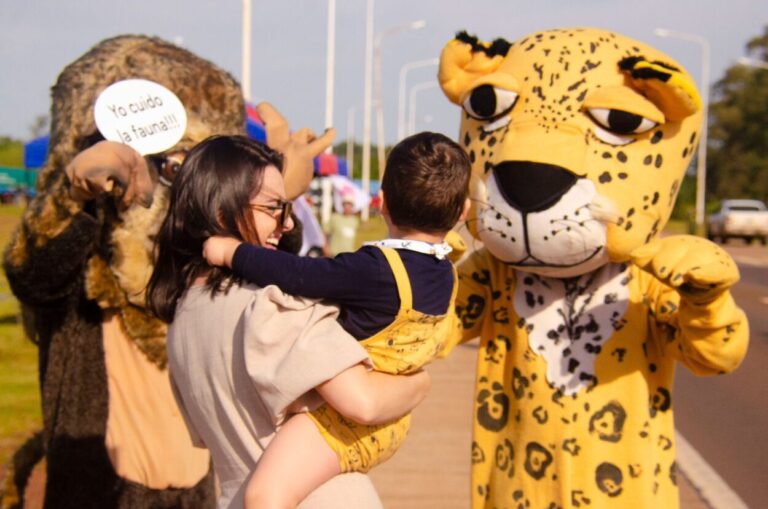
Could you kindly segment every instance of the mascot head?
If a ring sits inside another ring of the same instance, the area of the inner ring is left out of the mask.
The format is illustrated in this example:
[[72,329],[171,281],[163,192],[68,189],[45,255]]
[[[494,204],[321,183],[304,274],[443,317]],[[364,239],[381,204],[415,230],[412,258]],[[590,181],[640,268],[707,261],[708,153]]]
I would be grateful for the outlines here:
[[[52,90],[51,129],[48,159],[38,181],[39,193],[49,195],[68,195],[68,183],[64,170],[77,154],[103,139],[94,123],[94,105],[100,93],[117,81],[135,78],[150,80],[164,86],[176,95],[184,106],[187,117],[187,128],[179,142],[162,154],[153,154],[147,157],[149,169],[156,173],[153,204],[149,209],[135,205],[122,212],[110,200],[101,199],[89,209],[103,224],[102,240],[89,259],[85,277],[86,294],[104,310],[118,311],[126,332],[151,359],[161,365],[165,363],[165,324],[149,316],[145,309],[145,289],[153,268],[154,239],[167,212],[170,181],[175,174],[167,167],[178,168],[173,159],[212,134],[245,134],[245,109],[240,87],[231,75],[207,61],[182,48],[157,38],[128,35],[102,41],[63,70]],[[67,226],[57,216],[42,211],[36,215],[51,224],[38,229],[52,236]]]
[[474,204],[467,223],[472,232],[497,259],[525,271],[553,277],[572,277],[591,271],[608,262],[626,262],[631,252],[657,235],[669,219],[679,187],[698,140],[702,116],[700,99],[691,76],[669,57],[644,44],[610,32],[596,29],[564,29],[535,33],[512,43],[499,39],[487,44],[462,32],[445,46],[441,56],[439,80],[446,97],[463,109],[459,140],[474,163],[470,194]]
[[139,78],[156,82],[174,92],[184,105],[188,119],[187,131],[176,147],[167,152],[188,149],[212,134],[243,134],[245,126],[244,105],[239,85],[229,74],[205,60],[175,45],[153,37],[126,35],[102,41],[63,70],[52,90],[51,133],[48,164],[66,164],[78,153],[101,139],[94,122],[93,107],[97,97],[110,85],[121,80]]

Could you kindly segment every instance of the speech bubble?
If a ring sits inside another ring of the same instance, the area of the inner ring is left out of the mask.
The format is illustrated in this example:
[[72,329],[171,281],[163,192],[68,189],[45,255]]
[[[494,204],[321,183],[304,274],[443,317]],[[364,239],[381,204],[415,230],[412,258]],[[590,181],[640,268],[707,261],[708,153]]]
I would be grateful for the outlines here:
[[94,115],[97,128],[105,139],[127,144],[143,155],[162,153],[177,144],[186,130],[187,118],[184,106],[175,94],[160,84],[145,79],[130,79],[113,83],[99,95],[94,106]]

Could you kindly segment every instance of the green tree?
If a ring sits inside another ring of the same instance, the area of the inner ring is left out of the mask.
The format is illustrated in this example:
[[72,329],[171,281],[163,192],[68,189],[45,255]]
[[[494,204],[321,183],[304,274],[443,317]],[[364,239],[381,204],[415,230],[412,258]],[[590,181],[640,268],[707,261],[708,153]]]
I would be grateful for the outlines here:
[[[760,67],[739,64],[729,68],[723,78],[714,87],[709,119],[708,170],[707,192],[710,199],[741,198],[753,198],[768,201],[768,70]],[[745,46],[750,59],[768,65],[768,25],[762,35],[751,39]]]
[[0,166],[9,167],[21,168],[24,166],[23,145],[21,141],[5,136],[0,136]]
[[37,138],[44,135],[48,133],[49,127],[49,117],[45,114],[36,116],[33,122],[30,126],[30,133],[33,138]]
[[[353,168],[350,168],[353,179],[360,179],[362,175],[362,145],[358,143],[355,143],[353,149],[354,157],[353,164]],[[379,180],[379,170],[377,145],[371,145],[370,180]],[[343,158],[346,158],[346,152],[347,142],[345,141],[335,145],[333,149],[334,154]],[[385,153],[388,153],[391,148],[390,146],[385,146]]]

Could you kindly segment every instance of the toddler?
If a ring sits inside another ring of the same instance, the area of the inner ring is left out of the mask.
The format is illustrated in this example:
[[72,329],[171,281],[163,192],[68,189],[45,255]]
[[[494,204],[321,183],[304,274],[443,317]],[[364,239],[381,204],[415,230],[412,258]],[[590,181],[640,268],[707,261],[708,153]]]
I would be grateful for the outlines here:
[[[374,369],[393,374],[407,374],[418,370],[437,355],[448,337],[458,280],[455,271],[447,256],[451,249],[443,238],[469,210],[468,191],[471,163],[462,148],[442,134],[424,132],[404,139],[393,148],[388,159],[382,185],[381,211],[388,228],[389,238],[367,244],[355,252],[341,254],[333,258],[305,258],[272,249],[244,243],[232,238],[212,237],[205,242],[204,256],[211,265],[225,265],[231,267],[235,275],[260,286],[277,285],[284,293],[334,301],[340,308],[339,320],[344,329],[359,340],[370,355]],[[391,457],[405,438],[410,424],[410,414],[394,422],[378,425],[359,424],[341,415],[328,403],[315,410],[292,416],[282,427],[263,455],[247,487],[245,497],[246,509],[293,507],[324,482],[342,472],[356,471],[363,472]],[[324,458],[306,457],[312,440],[324,440]]]

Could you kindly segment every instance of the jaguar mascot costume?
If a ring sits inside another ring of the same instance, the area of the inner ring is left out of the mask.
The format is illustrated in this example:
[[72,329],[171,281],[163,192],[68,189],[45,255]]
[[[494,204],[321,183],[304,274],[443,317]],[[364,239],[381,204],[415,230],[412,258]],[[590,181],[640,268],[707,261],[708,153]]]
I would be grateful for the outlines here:
[[[185,151],[211,134],[245,134],[245,107],[239,85],[228,73],[185,50],[159,39],[141,36],[122,36],[103,41],[64,69],[53,88],[52,119],[49,154],[38,180],[38,196],[31,202],[5,253],[4,266],[12,289],[21,302],[26,332],[38,344],[44,431],[18,451],[4,488],[3,508],[23,505],[24,485],[33,464],[44,455],[47,462],[45,508],[207,508],[216,506],[214,480],[207,451],[194,447],[174,401],[166,366],[165,343],[166,326],[145,310],[145,287],[152,270],[153,240],[167,211],[169,187]],[[136,77],[159,83],[177,95],[186,109],[187,127],[182,139],[166,152],[143,158],[127,147],[103,140],[94,123],[93,106],[99,94],[113,82]],[[308,129],[290,134],[283,118],[268,104],[259,107],[271,146],[285,153],[288,196],[297,196],[312,177],[312,158],[332,142],[332,131],[316,139]]]
[[611,32],[594,29],[567,29],[538,32],[513,43],[500,39],[487,43],[461,32],[444,47],[438,77],[446,97],[462,109],[460,139],[472,162],[470,233],[484,245],[461,262],[457,311],[462,342],[480,336],[472,452],[472,508],[525,509],[678,507],[672,401],[672,386],[676,362],[701,375],[723,374],[735,369],[745,355],[749,334],[745,317],[727,289],[739,279],[735,262],[715,244],[694,236],[659,236],[671,213],[682,179],[700,137],[702,115],[700,98],[689,74],[667,56],[646,45]]

